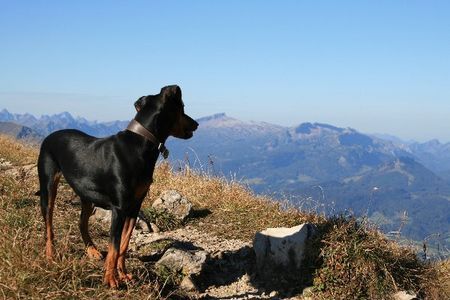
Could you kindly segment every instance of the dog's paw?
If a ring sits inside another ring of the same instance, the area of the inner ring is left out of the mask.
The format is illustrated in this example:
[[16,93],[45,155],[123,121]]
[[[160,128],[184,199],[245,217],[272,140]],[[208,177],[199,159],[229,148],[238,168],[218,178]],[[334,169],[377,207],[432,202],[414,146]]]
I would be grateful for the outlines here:
[[133,278],[132,274],[128,273],[119,272],[119,280],[123,282],[128,282],[133,280]]
[[97,260],[101,260],[103,259],[103,255],[93,246],[88,246],[86,249],[87,256],[91,259]]
[[103,283],[107,286],[111,288],[115,289],[119,287],[119,283],[115,275],[111,273],[106,273],[103,280]]

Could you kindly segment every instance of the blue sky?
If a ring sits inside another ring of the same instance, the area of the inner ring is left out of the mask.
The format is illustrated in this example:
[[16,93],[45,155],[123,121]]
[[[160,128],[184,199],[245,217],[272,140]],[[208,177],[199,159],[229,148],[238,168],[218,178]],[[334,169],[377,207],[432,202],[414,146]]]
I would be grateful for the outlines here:
[[450,1],[444,1],[142,1],[0,1],[0,107],[18,113],[50,114],[65,111],[91,119],[103,120],[130,119],[133,115],[132,102],[142,95],[157,93],[162,86],[176,83],[182,87],[187,112],[196,118],[220,112],[245,120],[265,121],[283,125],[294,125],[304,122],[322,122],[344,127],[352,127],[365,132],[391,133],[405,139],[427,140],[435,137],[445,142],[450,142]]

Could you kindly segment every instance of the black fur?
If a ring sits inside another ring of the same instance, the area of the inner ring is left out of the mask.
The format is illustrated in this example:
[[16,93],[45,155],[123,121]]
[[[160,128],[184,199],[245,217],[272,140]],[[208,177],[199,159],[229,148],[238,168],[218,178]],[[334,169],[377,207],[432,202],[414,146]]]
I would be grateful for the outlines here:
[[[68,183],[80,198],[84,209],[92,211],[93,206],[101,207],[112,211],[112,217],[110,241],[115,251],[119,252],[122,231],[126,219],[136,219],[142,203],[152,179],[154,169],[159,153],[156,145],[142,136],[126,130],[105,138],[96,138],[77,130],[67,129],[52,133],[42,142],[38,163],[38,171],[40,183],[41,210],[47,226],[47,248],[53,241],[53,235],[51,222],[58,175],[62,174]],[[190,138],[198,126],[197,122],[185,114],[179,86],[168,86],[161,89],[160,94],[141,97],[134,103],[137,111],[135,119],[148,130],[163,144],[169,136],[185,139]],[[46,254],[51,258],[52,252],[51,247]],[[89,247],[90,237],[87,241],[83,238]],[[105,282],[113,286],[112,282]]]

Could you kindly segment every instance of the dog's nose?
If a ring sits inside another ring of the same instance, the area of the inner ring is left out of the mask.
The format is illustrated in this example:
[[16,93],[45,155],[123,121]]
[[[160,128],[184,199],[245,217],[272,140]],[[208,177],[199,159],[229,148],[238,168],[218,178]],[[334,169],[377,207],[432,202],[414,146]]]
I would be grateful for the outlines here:
[[198,127],[199,126],[198,122],[194,121],[193,127],[193,131],[195,131]]

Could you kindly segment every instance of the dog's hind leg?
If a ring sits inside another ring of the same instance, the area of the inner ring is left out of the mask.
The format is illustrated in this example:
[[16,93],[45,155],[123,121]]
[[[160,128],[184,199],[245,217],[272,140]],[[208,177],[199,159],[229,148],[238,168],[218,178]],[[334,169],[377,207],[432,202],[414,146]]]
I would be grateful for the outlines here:
[[89,258],[100,260],[104,257],[102,255],[98,250],[92,240],[89,234],[89,219],[94,209],[94,205],[92,203],[82,200],[82,206],[80,218],[79,227],[83,241],[86,247],[86,252]]
[[52,260],[53,256],[53,241],[54,237],[53,228],[53,213],[56,195],[57,193],[57,188],[61,174],[57,165],[51,158],[50,156],[45,153],[41,153],[38,162],[38,169],[40,185],[40,198],[41,210],[46,226],[45,233],[46,245],[45,250],[47,259]]

